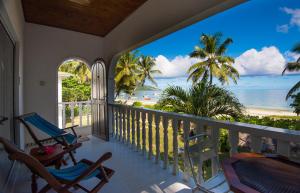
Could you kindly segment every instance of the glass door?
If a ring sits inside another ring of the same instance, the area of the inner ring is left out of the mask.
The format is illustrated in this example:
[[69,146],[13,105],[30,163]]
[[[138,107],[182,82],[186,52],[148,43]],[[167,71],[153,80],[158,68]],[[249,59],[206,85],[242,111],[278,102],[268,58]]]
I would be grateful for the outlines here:
[[[6,31],[0,21],[0,136],[10,140],[14,142],[14,132],[13,121],[14,111],[13,113],[14,105],[13,94],[14,86],[13,88],[14,83],[13,78],[14,80],[14,68],[13,70],[14,62],[14,45]],[[2,146],[0,144],[0,190],[3,190],[12,166],[12,162],[8,159],[6,154]]]

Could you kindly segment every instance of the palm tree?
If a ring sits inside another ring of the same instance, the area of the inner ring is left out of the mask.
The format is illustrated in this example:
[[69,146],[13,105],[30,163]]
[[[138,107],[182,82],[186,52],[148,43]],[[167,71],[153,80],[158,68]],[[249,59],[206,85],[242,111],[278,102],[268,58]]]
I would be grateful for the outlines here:
[[194,51],[189,56],[193,58],[198,58],[202,61],[196,63],[191,66],[188,70],[189,75],[188,80],[192,79],[193,83],[197,83],[202,77],[202,80],[208,80],[211,85],[214,77],[218,78],[221,84],[228,83],[230,77],[236,84],[236,80],[240,77],[238,71],[232,66],[234,62],[234,58],[225,55],[227,48],[233,41],[229,38],[222,42],[221,41],[222,33],[217,33],[213,35],[209,35],[203,34],[200,38],[200,46],[195,46]]
[[69,60],[65,62],[59,67],[59,71],[63,72],[67,72],[73,74],[80,82],[81,83],[85,83],[90,84],[91,78],[91,72],[87,65],[83,62],[82,61],[73,59],[74,60]]
[[132,95],[134,91],[139,83],[139,80],[138,75],[140,72],[137,65],[138,61],[138,57],[136,56],[136,52],[127,52],[120,56],[117,64],[115,68],[115,76],[114,80],[115,80],[116,93],[117,97],[120,93],[122,91],[128,94]]
[[139,67],[141,72],[139,76],[140,77],[141,85],[142,86],[144,86],[146,79],[147,79],[152,82],[156,87],[157,85],[153,77],[153,74],[158,73],[156,74],[161,74],[161,72],[160,70],[152,69],[155,67],[156,63],[155,64],[155,59],[149,56],[142,56],[139,58],[138,65]]
[[[291,62],[287,63],[285,68],[284,69],[282,73],[282,75],[287,71],[291,72],[295,72],[300,70],[300,57],[299,57],[296,62]],[[300,87],[300,81],[296,83],[289,91],[286,97],[286,100],[292,96]],[[299,53],[300,55],[300,43],[298,43],[292,50],[292,52]]]
[[78,63],[75,68],[74,71],[76,75],[77,75],[80,80],[81,83],[90,83],[91,81],[91,72],[87,65],[86,64],[82,62],[78,62]]
[[297,115],[297,117],[300,113],[300,93],[298,93],[296,94],[291,96],[291,97],[293,100],[293,101],[290,105],[293,109],[294,107],[294,113],[298,114]]
[[177,86],[171,86],[165,89],[158,103],[159,106],[168,108],[175,112],[182,113],[192,114],[197,116],[206,117],[231,117],[235,118],[241,116],[244,107],[232,93],[226,90],[215,85],[211,85],[204,81],[199,83],[195,84],[187,91],[181,87]]

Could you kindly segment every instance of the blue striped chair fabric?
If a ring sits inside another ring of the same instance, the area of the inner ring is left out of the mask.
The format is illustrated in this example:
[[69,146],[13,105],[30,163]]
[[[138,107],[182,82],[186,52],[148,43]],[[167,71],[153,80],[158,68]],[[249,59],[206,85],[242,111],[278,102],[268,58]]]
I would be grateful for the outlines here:
[[[59,128],[55,125],[49,122],[40,116],[36,113],[32,113],[34,114],[25,117],[24,120],[24,121],[28,122],[33,125],[37,128],[46,133],[52,137],[57,137],[67,132]],[[76,143],[78,138],[70,133],[67,133],[64,137],[67,142],[67,143],[72,144]]]

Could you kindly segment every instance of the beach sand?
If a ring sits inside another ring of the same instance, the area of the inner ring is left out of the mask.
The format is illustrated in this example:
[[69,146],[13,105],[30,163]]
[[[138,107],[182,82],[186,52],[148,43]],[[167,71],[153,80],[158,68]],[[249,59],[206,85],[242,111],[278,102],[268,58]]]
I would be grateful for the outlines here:
[[272,115],[279,116],[297,116],[293,111],[281,109],[274,109],[260,108],[256,108],[246,107],[245,114],[255,116],[268,116]]
[[[278,116],[298,116],[291,110],[281,109],[263,108],[246,107],[245,112],[243,112],[247,115],[256,116],[269,116],[273,115]],[[156,104],[156,101],[150,100],[139,100],[138,101],[143,103],[143,105],[152,105]],[[135,100],[121,100],[122,102],[126,102],[127,105],[131,105],[135,102],[138,100]]]

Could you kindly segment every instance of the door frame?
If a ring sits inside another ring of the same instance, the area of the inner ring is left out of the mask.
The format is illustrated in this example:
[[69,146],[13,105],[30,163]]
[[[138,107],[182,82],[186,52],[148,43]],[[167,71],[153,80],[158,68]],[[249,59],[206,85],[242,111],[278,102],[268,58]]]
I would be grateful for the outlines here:
[[[20,97],[19,88],[20,81],[19,68],[18,64],[20,63],[19,57],[20,55],[20,45],[18,41],[17,35],[12,24],[8,15],[5,7],[3,1],[0,1],[0,25],[2,25],[9,37],[12,43],[14,48],[13,53],[13,105],[13,115],[15,116],[19,114],[20,112],[19,108],[20,106],[19,101]],[[14,119],[12,122],[13,131],[11,131],[13,134],[11,138],[12,141],[18,145],[22,147],[21,140],[20,126],[16,120]]]
[[[19,127],[19,125],[14,118],[15,114],[19,114],[19,84],[20,80],[19,73],[19,67],[18,65],[20,61],[19,62],[20,48],[19,43],[17,43],[17,36],[8,15],[2,0],[1,2],[0,0],[0,25],[2,25],[13,45],[13,116],[11,135],[12,133],[10,140],[22,147],[24,146],[21,143],[21,133]],[[13,175],[13,171],[15,167],[16,163],[15,160],[11,165],[9,171],[9,172],[4,183],[4,187],[2,188],[6,189],[8,184],[11,180]]]

